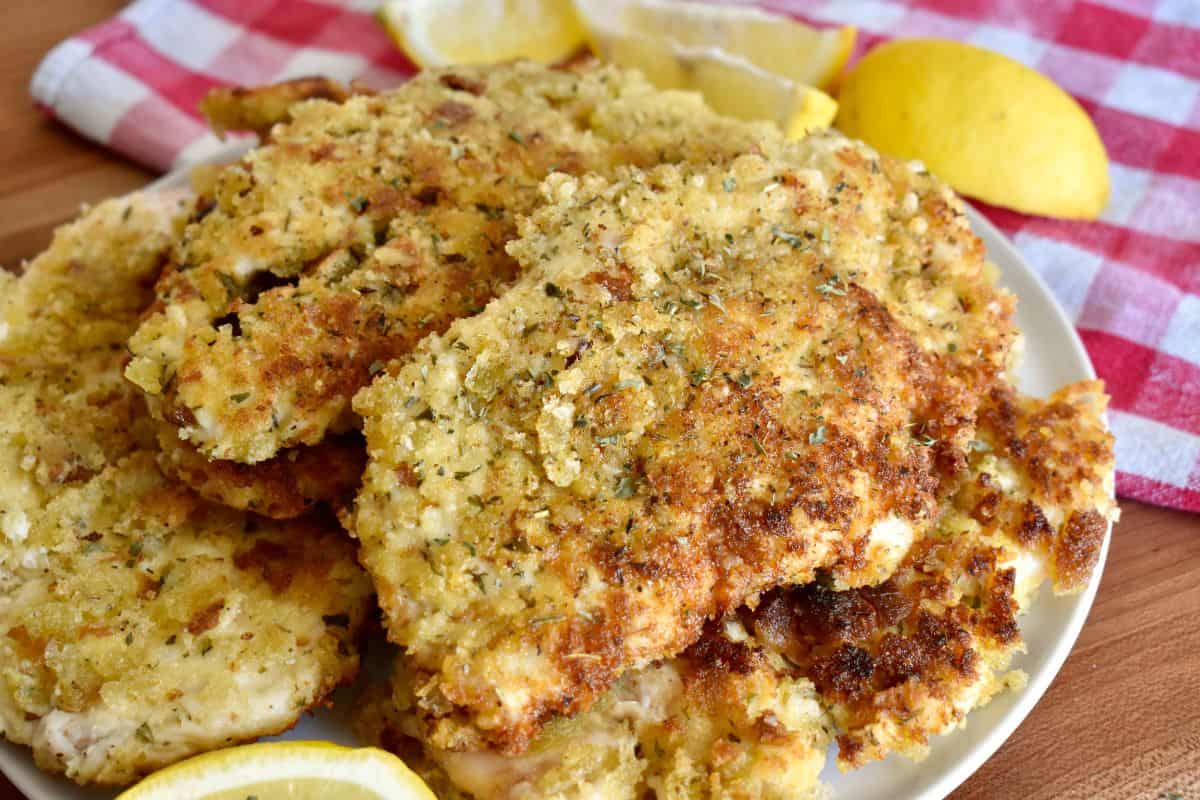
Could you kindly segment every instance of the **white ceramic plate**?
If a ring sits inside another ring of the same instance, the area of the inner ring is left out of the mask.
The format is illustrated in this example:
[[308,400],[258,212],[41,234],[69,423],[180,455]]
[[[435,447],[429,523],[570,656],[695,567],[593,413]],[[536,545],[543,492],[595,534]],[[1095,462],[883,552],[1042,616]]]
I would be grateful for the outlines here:
[[[895,756],[848,774],[840,774],[831,760],[822,777],[834,788],[834,797],[858,800],[940,800],[963,782],[997,750],[1038,702],[1066,659],[1084,623],[1097,590],[1109,543],[1107,535],[1096,572],[1087,590],[1073,597],[1056,597],[1044,590],[1030,612],[1019,621],[1029,650],[1013,663],[1030,675],[1027,686],[1020,691],[1003,693],[983,709],[970,714],[966,728],[935,740],[928,758],[919,765]],[[970,222],[986,244],[990,260],[999,268],[1002,283],[1019,297],[1017,321],[1026,338],[1024,362],[1017,377],[1021,390],[1042,397],[1067,382],[1096,377],[1089,358],[1067,317],[1040,278],[1023,260],[1012,244],[979,213],[969,208]],[[0,741],[0,770],[32,800],[110,800],[116,792],[81,789],[65,780],[46,776],[37,770],[27,749]],[[354,741],[344,714],[348,704],[335,702],[335,707],[305,719],[282,739],[322,739],[353,745]],[[169,189],[187,185],[186,171],[177,171],[152,184],[150,188]],[[234,158],[244,148],[227,155]]]

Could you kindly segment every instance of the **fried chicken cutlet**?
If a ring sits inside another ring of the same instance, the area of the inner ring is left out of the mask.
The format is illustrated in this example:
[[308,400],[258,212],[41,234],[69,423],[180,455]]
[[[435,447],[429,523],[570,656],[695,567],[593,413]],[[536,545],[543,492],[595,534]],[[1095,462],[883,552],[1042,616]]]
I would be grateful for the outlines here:
[[[510,250],[526,271],[516,285],[477,315],[423,341],[401,367],[358,395],[370,457],[353,522],[392,637],[414,662],[419,706],[429,718],[433,747],[520,752],[550,716],[585,711],[621,674],[686,649],[705,624],[778,585],[807,583],[823,568],[845,587],[880,582],[934,518],[939,484],[965,458],[978,398],[962,375],[1002,375],[1011,338],[1011,302],[989,284],[979,248],[949,191],[909,167],[883,164],[872,152],[831,133],[718,167],[685,165],[629,172],[620,181],[552,175],[544,186],[547,205],[531,215]],[[930,299],[918,318],[894,308],[919,291]],[[926,263],[910,270],[906,258],[915,251]]]
[[1058,593],[1081,590],[1098,558],[1104,531],[1081,537],[1082,519],[1114,519],[1112,441],[1103,420],[1104,394],[1098,381],[1068,385],[1045,401],[1021,396],[1005,387],[986,399],[968,470],[948,499],[937,529],[913,547],[896,573],[880,585],[838,591],[823,582],[775,590],[755,609],[742,608],[719,624],[709,623],[701,640],[678,657],[624,676],[590,711],[548,725],[524,754],[513,756],[491,751],[457,753],[422,744],[428,735],[411,689],[415,684],[401,659],[392,683],[376,688],[358,713],[357,728],[364,740],[403,755],[444,798],[563,800],[573,798],[689,800],[700,798],[804,798],[821,792],[816,780],[833,734],[838,734],[840,768],[850,769],[894,751],[918,760],[926,754],[930,738],[966,724],[966,716],[1005,689],[1022,687],[1025,676],[1010,661],[1023,648],[1017,616],[1028,610],[1047,575]]
[[701,639],[680,656],[624,676],[589,710],[575,717],[556,720],[540,733],[526,753],[514,757],[492,752],[456,752],[421,746],[424,733],[403,660],[392,682],[370,688],[366,702],[359,704],[355,724],[362,740],[402,755],[444,800],[467,798],[495,800],[617,800],[721,798],[728,800],[796,800],[824,797],[818,778],[831,737],[832,724],[817,702],[811,682],[791,675],[784,661],[740,637],[735,641],[716,624],[710,624]]
[[358,670],[357,639],[368,610],[371,588],[335,520],[314,517],[284,525],[208,503],[158,471],[154,424],[146,415],[141,394],[123,380],[124,344],[152,296],[153,283],[178,232],[173,198],[134,195],[100,204],[58,232],[50,248],[31,263],[20,278],[0,272],[0,566],[0,732],[11,742],[30,745],[39,767],[83,783],[123,784],[181,757],[284,730]]
[[[572,72],[516,63],[500,67],[426,71],[395,91],[336,102],[318,100],[287,106],[288,123],[273,126],[270,143],[216,173],[157,287],[158,300],[129,345],[134,357],[126,374],[150,397],[153,412],[208,458],[256,463],[356,426],[349,401],[385,364],[429,333],[443,331],[454,319],[477,312],[516,276],[517,264],[503,249],[515,233],[515,219],[538,203],[537,183],[552,171],[610,173],[616,164],[697,158],[748,148],[769,129],[717,117],[693,94],[657,92],[637,75],[595,65]],[[268,103],[252,115],[275,119],[279,110]],[[223,117],[243,115],[222,99]]]
[[776,591],[742,619],[763,646],[780,653],[814,683],[839,732],[839,766],[850,769],[895,751],[916,759],[925,756],[930,738],[964,725],[968,712],[986,704],[998,691],[1023,682],[1020,672],[1006,672],[1013,656],[1024,649],[1017,617],[1031,607],[1039,588],[1048,578],[1056,594],[1082,591],[1098,562],[1108,526],[1118,516],[1113,494],[1114,461],[1112,439],[1103,418],[1106,400],[1101,383],[1086,381],[1064,387],[1045,400],[1021,396],[1008,387],[997,388],[985,400],[969,465],[934,534],[913,546],[897,573],[881,585],[838,592],[818,584]]

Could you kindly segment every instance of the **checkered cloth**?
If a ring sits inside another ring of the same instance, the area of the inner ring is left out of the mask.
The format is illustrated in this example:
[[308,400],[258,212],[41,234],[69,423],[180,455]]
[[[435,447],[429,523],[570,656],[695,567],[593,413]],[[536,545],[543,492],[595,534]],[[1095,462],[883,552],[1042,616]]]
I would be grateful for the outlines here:
[[[1152,503],[1200,512],[1200,0],[1009,0],[1000,4],[979,0],[773,0],[762,5],[819,25],[854,23],[861,29],[857,54],[889,37],[937,36],[962,40],[997,50],[1041,71],[1072,93],[1093,117],[1111,157],[1112,199],[1099,222],[1060,222],[982,205],[983,212],[1012,238],[1029,263],[1040,272],[1072,318],[1113,398],[1111,423],[1117,437],[1118,493]],[[117,17],[61,43],[46,57],[33,78],[32,94],[47,111],[85,135],[154,168],[165,169],[209,156],[221,147],[196,115],[197,102],[214,85],[264,83],[315,73],[381,87],[397,84],[414,70],[371,19],[374,0],[138,0]]]

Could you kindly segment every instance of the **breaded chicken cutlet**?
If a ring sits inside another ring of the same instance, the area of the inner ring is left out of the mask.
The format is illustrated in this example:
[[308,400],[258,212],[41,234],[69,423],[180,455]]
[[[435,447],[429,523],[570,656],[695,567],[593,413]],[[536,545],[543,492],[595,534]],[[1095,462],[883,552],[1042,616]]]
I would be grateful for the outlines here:
[[151,397],[152,411],[209,458],[256,464],[296,445],[316,445],[328,435],[356,427],[349,401],[388,362],[429,333],[443,331],[454,319],[477,312],[516,276],[517,264],[503,249],[515,233],[515,219],[538,203],[538,182],[553,171],[610,173],[617,163],[649,164],[747,149],[766,129],[717,117],[693,94],[656,92],[638,76],[600,65],[569,71],[516,63],[500,67],[426,71],[398,89],[384,94],[288,105],[291,91],[244,114],[234,96],[214,98],[212,111],[222,120],[290,118],[270,131],[270,142],[213,175],[157,289],[158,300],[129,345],[134,357],[126,374]]
[[400,661],[393,682],[372,687],[357,708],[355,727],[362,740],[401,755],[444,800],[467,798],[495,800],[617,800],[722,798],[726,800],[802,800],[824,796],[819,780],[833,725],[818,703],[811,682],[792,675],[782,659],[755,646],[744,635],[735,640],[711,623],[700,640],[678,657],[623,676],[589,711],[547,725],[524,754],[513,756],[492,752],[454,752],[421,745],[426,736],[412,691],[411,677]]
[[616,182],[554,174],[543,185],[547,204],[528,217],[510,251],[522,264],[523,277],[483,312],[423,341],[401,367],[358,394],[370,457],[353,522],[392,637],[414,663],[417,702],[428,719],[434,748],[521,751],[549,717],[585,711],[621,674],[682,651],[698,637],[704,624],[779,585],[807,583],[823,568],[843,587],[877,583],[890,574],[908,547],[935,520],[939,486],[965,463],[980,388],[1002,379],[1012,338],[1011,299],[991,285],[979,246],[950,191],[913,168],[882,161],[866,148],[831,133],[795,143],[765,142],[775,154],[746,156],[720,166],[692,165],[628,171]]
[[918,760],[925,756],[931,738],[965,725],[968,713],[987,704],[1001,690],[1022,686],[1025,677],[1010,662],[1023,648],[1017,616],[1028,610],[1048,576],[1057,594],[1082,590],[1099,557],[1106,525],[1114,517],[1112,439],[1103,420],[1105,397],[1098,381],[1066,386],[1046,400],[1022,397],[1005,387],[986,399],[968,468],[946,501],[937,529],[911,549],[894,575],[880,585],[841,590],[819,583],[771,591],[756,609],[742,608],[719,623],[710,623],[700,641],[681,656],[624,676],[589,712],[550,724],[521,756],[490,751],[452,752],[432,747],[412,691],[415,684],[402,659],[390,684],[375,687],[358,712],[357,729],[364,740],[403,755],[444,798],[548,800],[632,800],[652,796],[660,800],[798,798],[821,796],[817,778],[833,735],[837,734],[839,767],[849,770],[894,751]]
[[0,586],[0,732],[11,742],[30,745],[39,766],[82,783],[123,784],[180,758],[286,729],[358,670],[357,641],[369,607],[370,588],[335,520],[316,517],[283,525],[209,503],[161,475],[153,428],[140,393],[122,379],[126,345],[176,235],[178,202],[170,198],[134,195],[100,204],[58,232],[50,248],[31,263],[20,278],[0,272]]
[[919,759],[926,753],[929,738],[961,726],[970,711],[986,704],[997,691],[1024,679],[1019,673],[1005,673],[1013,656],[1024,649],[1017,617],[1031,607],[1040,586],[1048,580],[1056,594],[1074,593],[1085,588],[1099,560],[1108,526],[1115,520],[1113,441],[1103,417],[1107,399],[1098,380],[1066,385],[1046,400],[1020,396],[1009,387],[997,388],[984,402],[970,464],[948,502],[934,534],[913,546],[896,574],[880,585],[839,592],[816,584],[773,593],[742,619],[763,646],[781,653],[814,683],[839,732],[839,766],[850,769],[894,751]]

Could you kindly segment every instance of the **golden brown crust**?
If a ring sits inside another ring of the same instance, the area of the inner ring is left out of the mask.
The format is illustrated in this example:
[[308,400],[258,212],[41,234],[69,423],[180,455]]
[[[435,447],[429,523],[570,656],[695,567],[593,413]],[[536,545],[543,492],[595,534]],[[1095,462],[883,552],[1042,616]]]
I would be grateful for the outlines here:
[[1104,539],[1110,522],[1093,508],[1085,511],[1072,511],[1059,537],[1054,544],[1053,562],[1056,582],[1061,587],[1078,588],[1084,586],[1090,579],[1099,558]]
[[127,357],[123,341],[137,324],[138,315],[153,296],[152,288],[177,233],[178,216],[188,203],[181,197],[155,197],[137,194],[105,201],[58,231],[48,250],[29,264],[21,277],[0,270],[0,460],[8,470],[8,486],[0,486],[0,517],[30,510],[63,487],[84,482],[133,449],[154,441],[141,401],[120,375]]
[[1085,585],[1098,561],[1108,525],[1117,513],[1112,493],[1114,462],[1113,441],[1103,417],[1107,399],[1099,381],[1070,384],[1043,401],[1021,396],[1009,387],[994,388],[980,413],[978,445],[971,453],[973,482],[963,487],[961,503],[970,503],[970,514],[986,529],[1015,532],[1022,545],[1048,559],[1055,592],[1076,592]]
[[[394,638],[418,665],[420,705],[435,721],[432,739],[440,747],[522,750],[547,719],[584,710],[624,671],[679,651],[697,637],[703,624],[775,585],[808,582],[821,567],[849,587],[881,580],[934,517],[937,493],[965,462],[978,396],[967,379],[1000,379],[1011,335],[1010,307],[987,281],[978,244],[959,218],[921,217],[915,191],[940,195],[940,188],[912,173],[900,184],[857,146],[831,135],[719,166],[629,171],[617,182],[552,175],[542,187],[548,202],[522,224],[522,236],[508,247],[525,269],[516,284],[481,313],[423,341],[409,358],[356,397],[372,454],[354,523]],[[926,224],[912,249],[928,254],[930,266],[899,282],[894,278],[900,246],[880,246],[916,219]],[[897,192],[912,199],[914,217],[897,219]],[[903,305],[916,294],[931,308],[919,318]],[[975,301],[980,320],[964,311],[956,290]]]
[[371,588],[354,558],[354,548],[329,515],[283,524],[211,504],[159,472],[153,427],[138,391],[122,379],[123,348],[177,231],[175,199],[137,195],[105,202],[57,232],[53,244],[18,278],[0,274],[0,656],[0,733],[11,742],[31,745],[38,766],[82,783],[123,784],[189,755],[285,729],[358,669],[357,640],[367,616]]
[[[943,500],[943,515],[935,532],[912,548],[894,575],[881,584],[836,592],[828,575],[808,586],[773,591],[753,610],[743,609],[722,624],[723,636],[710,624],[699,642],[669,663],[680,679],[687,712],[663,727],[673,734],[730,721],[762,696],[747,678],[781,655],[773,669],[810,679],[835,722],[841,768],[858,767],[895,750],[915,759],[924,756],[929,739],[964,723],[968,714],[1001,690],[1021,685],[1020,672],[1006,672],[1011,656],[1022,647],[1017,614],[1028,608],[1033,590],[1056,561],[1074,562],[1075,541],[1085,556],[1079,581],[1085,580],[1108,520],[1090,507],[1111,508],[1103,493],[1112,470],[1111,444],[1103,427],[1103,392],[1098,384],[1086,382],[1065,387],[1047,401],[1002,392],[985,399],[979,445],[971,449],[970,469]],[[497,789],[478,796],[499,796],[521,788],[511,775],[538,774],[537,754],[555,751],[559,727],[602,716],[610,701],[607,697],[571,722],[556,722],[537,738],[526,756],[487,755],[496,771]],[[436,761],[456,756],[420,748],[420,738],[428,735],[410,694],[397,718],[395,742],[423,760],[432,752]],[[740,747],[749,754],[775,741],[780,729],[766,716],[734,734]],[[1057,517],[1064,506],[1046,503],[1047,513],[1028,494],[1036,484],[1039,495],[1087,508],[1068,512],[1061,536],[1046,516]],[[673,758],[675,750],[656,748],[642,740],[647,774]],[[1016,465],[993,454],[987,441],[1005,439],[997,431],[1009,431],[1007,449],[1026,454]],[[428,773],[454,798],[461,791],[441,769],[426,761]],[[1060,441],[1068,456],[1045,450],[1046,435]],[[714,747],[712,764],[723,762],[717,751],[738,749],[727,743]],[[1041,433],[1031,439],[1025,420],[1036,420]],[[1048,419],[1070,427],[1070,432],[1044,428]],[[586,771],[577,767],[572,775],[587,786]],[[636,672],[623,678],[618,687],[640,679]],[[694,788],[683,788],[677,797],[696,797]],[[577,738],[588,728],[565,728]],[[1070,456],[1069,452],[1085,452],[1086,462]],[[659,687],[653,697],[670,696]],[[1055,575],[1070,574],[1059,565]],[[1098,443],[1098,450],[1079,443]]]
[[[692,97],[656,93],[639,78],[595,66],[578,73],[518,64],[499,68],[432,71],[385,95],[351,97],[339,105],[318,100],[290,107],[291,121],[274,129],[274,142],[204,180],[203,197],[158,289],[159,300],[130,344],[134,357],[127,375],[151,396],[152,410],[210,457],[254,463],[296,444],[315,444],[327,434],[353,427],[349,405],[353,393],[423,336],[479,309],[516,274],[503,245],[515,235],[515,218],[537,204],[537,184],[548,172],[611,172],[616,163],[678,158],[722,144],[726,151],[757,135],[758,128],[723,121]],[[701,133],[678,145],[675,131],[685,123]],[[626,126],[641,125],[638,137],[626,140]]]
[[254,512],[275,519],[291,519],[311,511],[316,504],[325,504],[336,512],[350,504],[359,485],[366,460],[365,448],[359,434],[347,434],[328,437],[316,445],[291,448],[266,461],[251,465],[230,461],[208,459],[189,443],[179,441],[175,427],[160,424],[158,437],[160,448],[159,463],[164,472],[209,500],[232,508]]
[[429,745],[413,692],[412,677],[399,661],[390,685],[370,688],[355,717],[356,729],[365,741],[404,756],[442,797],[505,800],[528,798],[631,800],[652,796],[666,800],[717,797],[733,800],[805,800],[824,796],[818,777],[830,739],[830,722],[820,710],[810,681],[794,677],[786,664],[743,637],[733,639],[718,625],[710,624],[699,641],[678,657],[625,676],[592,708],[570,719],[557,720],[539,735],[525,754],[507,755],[491,751],[451,752]]
[[336,102],[344,101],[355,92],[328,78],[312,76],[297,78],[271,85],[255,87],[224,87],[211,90],[200,102],[200,112],[219,136],[227,131],[249,131],[258,134],[261,139],[267,139],[273,126],[291,119],[290,108],[297,103],[312,99],[321,99]]
[[1103,421],[1104,394],[1097,381],[1067,385],[1045,401],[1023,396],[1004,386],[989,392],[980,409],[976,445],[971,450],[967,469],[945,500],[937,531],[912,547],[895,574],[881,585],[836,592],[822,583],[770,593],[753,612],[741,612],[760,641],[783,654],[812,682],[838,724],[839,764],[852,768],[896,750],[921,758],[929,738],[962,723],[964,716],[1018,676],[1003,673],[1012,654],[1022,647],[1017,614],[1027,609],[1039,584],[1050,575],[1057,591],[1078,591],[1091,579],[1114,508],[1110,493],[1113,464],[1112,441]]
[[855,767],[897,749],[912,755],[921,754],[930,737],[957,723],[975,704],[964,705],[960,698],[980,686],[980,705],[1000,687],[993,675],[1020,643],[1013,592],[1014,571],[1000,563],[1001,551],[982,543],[948,541],[935,537],[916,544],[895,576],[881,585],[836,592],[819,584],[771,593],[747,619],[758,638],[784,654],[801,673],[812,680],[824,704],[831,708],[839,730],[839,763]]
[[311,518],[285,526],[212,505],[160,475],[152,452],[142,450],[109,467],[84,484],[66,489],[30,519],[28,538],[5,554],[8,565],[38,560],[38,569],[24,571],[0,612],[0,651],[10,666],[0,687],[0,722],[8,739],[32,745],[38,765],[83,783],[122,785],[182,757],[291,727],[303,709],[319,705],[338,684],[351,680],[358,670],[357,641],[368,615],[370,587],[354,561],[353,548],[331,519]]

